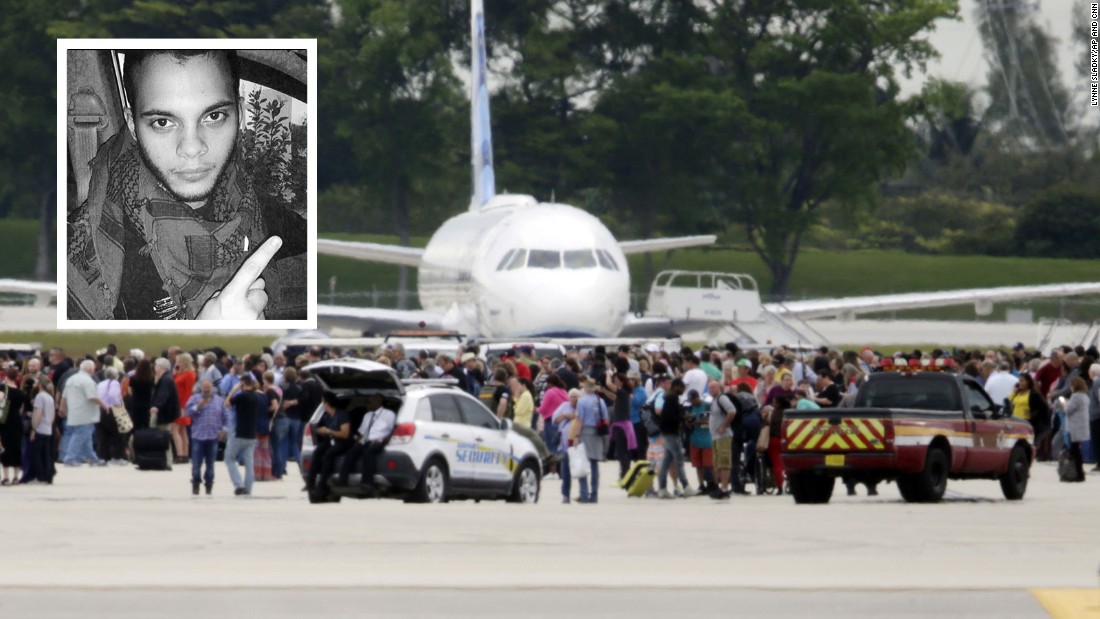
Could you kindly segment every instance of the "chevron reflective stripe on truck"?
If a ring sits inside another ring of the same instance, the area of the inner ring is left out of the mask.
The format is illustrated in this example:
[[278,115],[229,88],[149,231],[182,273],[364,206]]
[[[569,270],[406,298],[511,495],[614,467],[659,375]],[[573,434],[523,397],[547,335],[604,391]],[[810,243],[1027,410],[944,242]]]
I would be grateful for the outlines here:
[[786,426],[787,451],[802,450],[885,450],[886,428],[882,421],[878,419],[844,418],[837,424],[831,424],[827,418],[793,420]]

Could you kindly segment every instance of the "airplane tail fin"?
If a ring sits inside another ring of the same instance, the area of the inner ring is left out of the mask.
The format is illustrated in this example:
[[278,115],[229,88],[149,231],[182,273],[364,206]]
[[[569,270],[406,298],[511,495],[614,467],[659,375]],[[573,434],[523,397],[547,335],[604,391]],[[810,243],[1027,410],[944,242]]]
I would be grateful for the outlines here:
[[489,107],[489,93],[487,85],[487,67],[483,0],[472,0],[471,9],[472,76],[471,85],[471,130],[472,176],[473,184],[470,211],[478,210],[495,195],[495,177],[494,172]]

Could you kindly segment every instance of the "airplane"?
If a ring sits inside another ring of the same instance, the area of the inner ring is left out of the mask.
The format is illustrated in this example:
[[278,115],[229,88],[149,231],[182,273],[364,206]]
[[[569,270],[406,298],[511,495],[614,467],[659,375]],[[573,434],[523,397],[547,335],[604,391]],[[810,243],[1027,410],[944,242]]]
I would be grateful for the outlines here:
[[714,244],[717,236],[705,235],[619,242],[599,219],[571,205],[539,202],[530,195],[496,194],[490,126],[483,2],[474,0],[471,7],[472,69],[471,92],[471,132],[473,191],[468,210],[445,221],[423,249],[372,243],[318,239],[318,253],[418,268],[418,294],[423,311],[410,311],[318,306],[318,319],[327,325],[379,331],[414,327],[440,328],[487,338],[540,337],[613,337],[657,324],[664,333],[671,323],[686,328],[687,322],[635,318],[629,311],[630,278],[625,255]]
[[[629,312],[629,276],[625,255],[713,244],[717,237],[706,235],[619,242],[598,219],[580,209],[563,204],[540,203],[528,195],[495,194],[482,0],[474,0],[471,13],[471,30],[474,47],[471,94],[473,192],[468,210],[445,221],[425,248],[319,239],[318,251],[325,254],[419,268],[419,295],[423,309],[411,311],[319,305],[318,316],[323,325],[379,333],[403,329],[447,329],[482,338],[526,338],[538,336],[611,337],[650,337],[713,327],[714,319],[635,315]],[[835,316],[847,319],[865,313],[973,303],[979,314],[987,314],[994,302],[1100,293],[1100,282],[960,290],[833,299],[816,299],[763,304],[762,308],[782,318],[805,319]],[[0,278],[0,292],[33,296],[35,307],[48,307],[57,297],[57,284]],[[728,311],[721,321],[731,321]]]
[[[546,337],[643,337],[667,335],[671,332],[713,328],[717,322],[728,322],[730,318],[635,316],[629,312],[629,276],[625,255],[713,244],[717,237],[710,235],[619,242],[597,218],[571,205],[539,202],[527,195],[496,195],[489,109],[483,3],[473,0],[471,8],[472,73],[471,88],[471,132],[473,191],[468,211],[447,220],[433,235],[425,248],[319,239],[318,250],[322,254],[419,268],[418,293],[423,310],[413,311],[319,305],[318,318],[325,326],[375,332],[413,328],[446,329],[484,338]],[[973,303],[979,316],[990,313],[993,302],[1100,293],[1100,283],[1040,285],[770,303],[756,306],[781,318],[804,319],[834,316],[846,320],[859,314]]]

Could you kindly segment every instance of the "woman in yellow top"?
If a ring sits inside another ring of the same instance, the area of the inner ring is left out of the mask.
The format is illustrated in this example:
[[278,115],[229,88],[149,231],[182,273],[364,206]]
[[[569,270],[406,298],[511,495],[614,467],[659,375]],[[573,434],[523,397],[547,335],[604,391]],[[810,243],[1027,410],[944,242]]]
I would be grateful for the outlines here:
[[515,403],[513,411],[515,424],[526,428],[531,428],[533,424],[534,400],[532,393],[533,385],[529,380],[521,378],[512,381],[512,394]]
[[1009,397],[1012,407],[1012,416],[1029,421],[1033,428],[1037,443],[1050,426],[1050,412],[1045,400],[1036,388],[1033,378],[1026,371],[1020,374],[1016,387]]

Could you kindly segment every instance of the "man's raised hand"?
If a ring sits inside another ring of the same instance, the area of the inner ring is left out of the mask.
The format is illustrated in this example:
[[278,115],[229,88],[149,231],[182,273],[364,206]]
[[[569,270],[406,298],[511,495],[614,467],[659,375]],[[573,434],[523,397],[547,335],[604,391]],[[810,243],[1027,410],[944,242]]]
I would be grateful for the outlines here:
[[247,259],[242,264],[238,270],[221,291],[214,294],[203,307],[196,318],[206,320],[255,320],[261,316],[267,304],[268,297],[264,289],[265,283],[260,275],[281,247],[282,239],[276,235],[266,241]]

